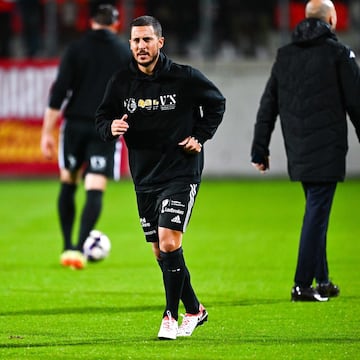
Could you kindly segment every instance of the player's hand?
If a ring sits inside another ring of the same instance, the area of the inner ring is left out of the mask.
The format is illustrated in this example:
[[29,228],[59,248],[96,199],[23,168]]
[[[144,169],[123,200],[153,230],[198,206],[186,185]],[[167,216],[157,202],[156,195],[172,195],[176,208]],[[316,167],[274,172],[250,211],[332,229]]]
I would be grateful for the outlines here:
[[262,163],[256,163],[252,162],[252,166],[253,166],[262,173],[265,173],[269,168],[269,160],[267,157],[266,162],[266,164]]
[[121,119],[114,119],[112,122],[111,127],[111,131],[113,136],[120,136],[122,135],[128,130],[129,126],[129,125],[126,120],[127,120],[128,116],[126,113],[125,115],[123,115]]
[[43,155],[46,159],[51,160],[55,154],[56,152],[56,145],[55,140],[52,134],[42,134],[41,139],[40,145],[41,151]]
[[182,146],[184,151],[190,154],[199,153],[201,152],[202,148],[202,144],[199,143],[198,140],[191,136],[189,136],[179,143],[177,144],[180,146]]

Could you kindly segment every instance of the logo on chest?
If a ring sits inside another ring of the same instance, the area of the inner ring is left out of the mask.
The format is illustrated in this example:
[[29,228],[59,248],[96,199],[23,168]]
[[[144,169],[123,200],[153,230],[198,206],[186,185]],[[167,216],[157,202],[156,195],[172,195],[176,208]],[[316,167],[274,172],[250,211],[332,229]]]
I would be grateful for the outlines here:
[[176,94],[170,94],[166,95],[160,95],[158,99],[149,99],[151,98],[143,99],[127,98],[124,102],[124,106],[129,113],[134,113],[138,108],[142,110],[153,111],[158,111],[156,110],[165,111],[174,110],[176,107]]
[[176,107],[176,94],[171,94],[173,95],[161,95],[160,98],[160,109],[163,111],[170,110],[174,110]]

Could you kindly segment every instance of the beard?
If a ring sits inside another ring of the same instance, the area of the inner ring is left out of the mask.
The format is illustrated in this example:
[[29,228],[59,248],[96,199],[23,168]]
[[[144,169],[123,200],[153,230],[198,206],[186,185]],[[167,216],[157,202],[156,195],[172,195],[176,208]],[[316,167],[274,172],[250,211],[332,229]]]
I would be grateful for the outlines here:
[[156,62],[158,58],[159,54],[157,54],[153,56],[149,59],[151,60],[146,61],[142,61],[136,60],[137,63],[143,67],[148,67]]

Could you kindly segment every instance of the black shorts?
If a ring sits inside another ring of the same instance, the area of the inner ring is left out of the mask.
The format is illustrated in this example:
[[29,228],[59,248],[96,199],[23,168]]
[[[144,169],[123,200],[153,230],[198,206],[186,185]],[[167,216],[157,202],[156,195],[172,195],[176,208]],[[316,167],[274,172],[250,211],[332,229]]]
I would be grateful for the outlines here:
[[140,223],[143,229],[145,236],[147,242],[158,242],[158,227],[162,227],[183,232],[185,231],[190,219],[195,200],[198,192],[199,184],[171,184],[161,189],[150,192],[136,192],[137,199],[138,211],[140,219]]
[[105,142],[101,140],[95,129],[94,121],[90,119],[88,121],[84,120],[65,120],[61,127],[59,142],[59,167],[67,169],[72,172],[76,172],[83,167],[84,174],[89,173],[101,174],[109,178],[113,178],[118,179],[120,175],[120,159],[121,145],[120,141],[109,142]]

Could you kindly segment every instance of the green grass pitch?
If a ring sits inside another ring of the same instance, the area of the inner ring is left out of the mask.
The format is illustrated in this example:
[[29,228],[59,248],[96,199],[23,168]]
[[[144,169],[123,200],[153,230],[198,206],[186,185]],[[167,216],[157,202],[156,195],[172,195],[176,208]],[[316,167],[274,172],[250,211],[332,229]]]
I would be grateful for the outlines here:
[[[102,262],[88,265],[84,271],[75,271],[59,266],[61,244],[55,204],[59,186],[56,180],[29,180],[19,181],[1,180],[0,185],[1,204],[0,299],[0,359],[30,360],[81,359],[189,359],[357,359],[360,351],[360,180],[350,179],[338,186],[331,217],[328,238],[328,256],[331,278],[341,287],[341,296],[326,303],[294,303],[290,301],[304,201],[300,184],[259,175],[256,180],[246,179],[234,181],[204,179],[183,244],[184,252],[197,294],[209,311],[209,321],[195,331],[192,337],[169,341],[160,341],[156,339],[164,304],[163,287],[159,268],[154,259],[149,245],[144,241],[137,214],[133,186],[129,181],[110,183],[104,199],[104,209],[97,227],[108,235],[113,243],[110,257]],[[79,208],[84,195],[80,189],[77,199]]]

